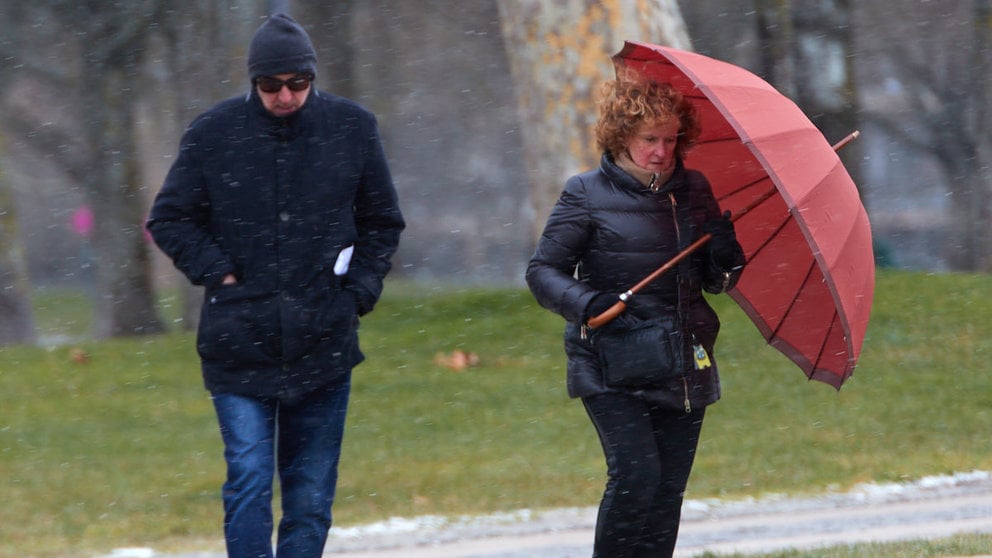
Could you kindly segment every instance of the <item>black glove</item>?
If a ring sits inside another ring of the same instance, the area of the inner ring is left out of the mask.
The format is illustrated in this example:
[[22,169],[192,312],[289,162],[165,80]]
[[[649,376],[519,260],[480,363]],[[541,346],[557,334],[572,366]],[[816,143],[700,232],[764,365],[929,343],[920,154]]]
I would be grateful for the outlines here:
[[721,270],[728,271],[740,263],[738,261],[740,248],[737,242],[733,223],[730,219],[731,213],[727,210],[722,217],[710,220],[703,224],[702,228],[703,232],[713,235],[708,244],[708,249],[712,263]]
[[587,305],[583,314],[583,323],[587,322],[592,318],[601,314],[610,308],[619,301],[618,295],[610,293],[599,293],[593,297]]

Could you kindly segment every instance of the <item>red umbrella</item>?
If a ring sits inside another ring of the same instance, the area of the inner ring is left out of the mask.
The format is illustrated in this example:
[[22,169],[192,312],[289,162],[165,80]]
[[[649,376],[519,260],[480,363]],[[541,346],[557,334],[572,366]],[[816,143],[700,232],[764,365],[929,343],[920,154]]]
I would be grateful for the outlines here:
[[863,344],[873,298],[874,268],[870,224],[856,187],[828,141],[793,102],[755,75],[739,67],[701,55],[660,46],[628,41],[614,59],[618,78],[645,78],[670,83],[693,101],[701,118],[702,134],[696,147],[687,155],[686,166],[705,173],[722,208],[738,216],[734,226],[749,263],[736,287],[729,293],[761,331],[767,342],[799,365],[808,377],[839,388],[853,372]]

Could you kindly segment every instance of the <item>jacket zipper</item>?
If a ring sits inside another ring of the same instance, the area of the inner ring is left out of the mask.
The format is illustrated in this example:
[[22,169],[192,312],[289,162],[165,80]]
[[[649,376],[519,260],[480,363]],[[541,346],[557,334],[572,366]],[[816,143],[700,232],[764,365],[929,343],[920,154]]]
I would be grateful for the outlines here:
[[[681,233],[677,211],[677,201],[673,192],[669,190],[668,195],[672,212],[674,226],[676,233],[677,245],[681,247]],[[682,378],[684,393],[684,405],[686,413],[691,413],[692,408],[690,400],[687,379],[683,373]],[[681,292],[682,286],[680,278],[677,278],[677,295],[679,299],[677,302],[677,309],[681,302]]]
[[688,387],[686,377],[684,374],[682,377],[685,397],[684,400],[685,411],[687,414],[692,412],[692,408],[688,393]]
[[[673,192],[668,192],[676,234],[677,245],[681,245],[681,232],[678,219],[677,210],[677,201]],[[684,405],[686,413],[691,413],[692,408],[689,396],[688,383],[684,374],[682,377],[684,392]],[[587,327],[585,323],[580,326],[580,336],[583,340],[587,339]]]

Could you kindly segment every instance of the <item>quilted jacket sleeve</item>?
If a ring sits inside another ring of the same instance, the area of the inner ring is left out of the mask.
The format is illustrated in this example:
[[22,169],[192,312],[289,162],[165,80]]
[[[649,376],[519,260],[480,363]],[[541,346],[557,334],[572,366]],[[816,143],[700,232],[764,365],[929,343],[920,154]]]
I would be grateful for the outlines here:
[[383,290],[383,281],[391,266],[390,260],[398,247],[400,234],[405,226],[384,151],[381,143],[375,118],[370,115],[368,121],[366,159],[360,187],[356,196],[354,211],[358,238],[350,268],[347,274],[347,289],[355,295],[360,316],[370,312],[378,300]]
[[569,322],[580,323],[586,306],[598,292],[575,278],[576,267],[586,249],[594,227],[587,205],[585,185],[580,175],[570,179],[549,217],[527,269],[526,278],[529,288],[540,305],[564,317]]
[[146,227],[156,243],[173,261],[175,265],[193,284],[210,286],[220,284],[225,275],[237,273],[235,265],[209,232],[208,225],[211,202],[201,175],[201,168],[196,155],[196,129],[190,129],[183,137],[178,155],[167,176],[161,190],[154,201]]

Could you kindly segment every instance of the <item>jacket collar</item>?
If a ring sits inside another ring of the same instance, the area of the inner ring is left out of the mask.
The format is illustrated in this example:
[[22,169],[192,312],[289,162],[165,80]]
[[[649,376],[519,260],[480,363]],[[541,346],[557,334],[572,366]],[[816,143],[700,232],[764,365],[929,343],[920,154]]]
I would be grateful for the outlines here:
[[283,117],[276,117],[266,109],[254,87],[249,91],[246,100],[250,105],[262,132],[266,135],[272,136],[281,140],[288,140],[298,136],[309,130],[316,111],[315,106],[320,95],[316,87],[313,87],[307,100],[301,108],[289,116]]
[[[648,189],[640,182],[620,167],[609,153],[604,153],[601,158],[601,172],[613,183],[617,186],[629,190],[639,192],[648,192]],[[676,160],[676,165],[672,175],[657,191],[661,193],[665,193],[685,187],[685,171],[683,162],[680,158]]]

